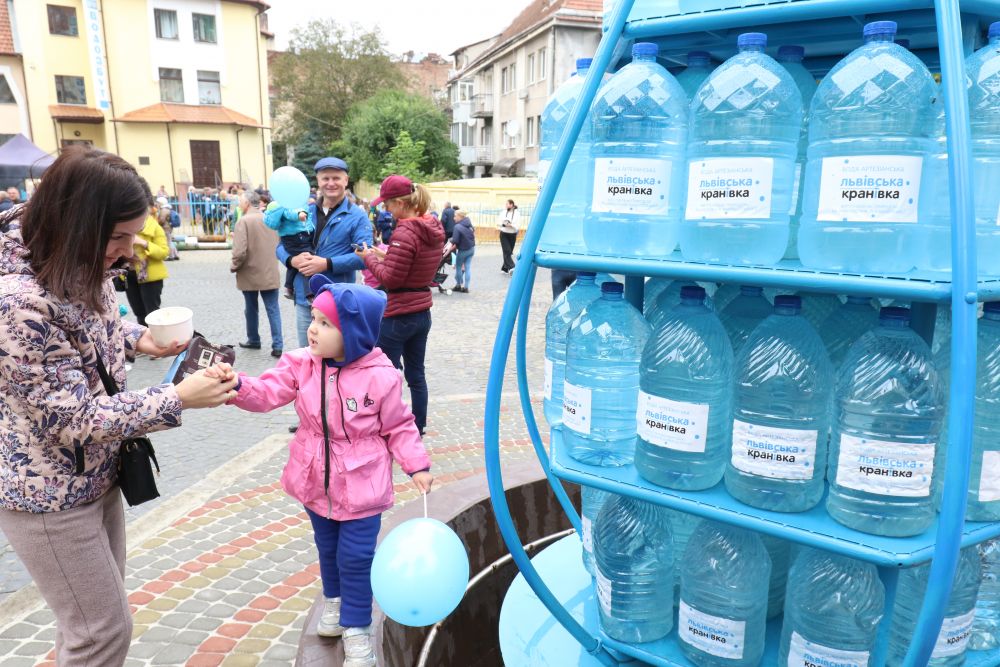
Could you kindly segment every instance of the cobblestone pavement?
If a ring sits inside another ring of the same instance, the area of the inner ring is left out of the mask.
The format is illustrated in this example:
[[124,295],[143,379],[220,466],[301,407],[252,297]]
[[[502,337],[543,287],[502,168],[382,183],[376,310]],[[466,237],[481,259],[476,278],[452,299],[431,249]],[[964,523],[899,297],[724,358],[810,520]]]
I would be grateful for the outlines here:
[[[127,665],[248,666],[291,665],[305,615],[318,591],[318,568],[309,524],[300,506],[283,494],[277,481],[286,458],[287,427],[295,421],[291,406],[269,414],[251,414],[231,408],[185,412],[183,428],[154,435],[163,474],[158,483],[163,497],[127,512],[129,540],[127,586],[134,616],[134,638]],[[442,485],[483,471],[483,401],[494,335],[509,278],[499,272],[499,248],[481,245],[474,260],[471,294],[436,295],[426,364],[431,395],[426,443],[434,463],[433,472]],[[169,264],[171,276],[165,284],[164,305],[187,305],[195,311],[196,328],[212,341],[231,343],[244,339],[242,299],[228,270],[228,251],[183,252],[181,261]],[[53,617],[38,598],[23,568],[0,535],[0,663],[6,667],[52,665]],[[511,355],[502,410],[501,448],[504,461],[534,456],[518,408]],[[529,329],[529,375],[533,389],[540,391],[545,310],[551,299],[547,272],[541,269],[533,295],[533,312]],[[129,374],[130,387],[140,387],[161,381],[169,363],[140,358]],[[238,351],[237,367],[254,375],[273,365],[263,322],[263,351]],[[289,300],[281,299],[286,346],[295,347],[294,314]],[[404,473],[395,476],[398,503],[414,499],[417,494]]]

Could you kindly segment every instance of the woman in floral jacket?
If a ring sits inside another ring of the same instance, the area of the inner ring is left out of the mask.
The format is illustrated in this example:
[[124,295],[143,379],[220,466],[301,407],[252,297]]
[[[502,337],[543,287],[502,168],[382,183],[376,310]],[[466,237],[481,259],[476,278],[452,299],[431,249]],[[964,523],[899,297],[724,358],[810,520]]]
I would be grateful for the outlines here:
[[[180,425],[182,409],[220,405],[234,396],[235,380],[221,382],[198,373],[175,386],[168,384],[127,392],[124,358],[137,352],[157,357],[178,353],[185,343],[160,348],[145,328],[120,320],[110,279],[133,251],[133,238],[143,227],[152,193],[130,164],[116,156],[80,146],[66,149],[46,173],[30,202],[0,215],[0,281],[0,462],[0,526],[56,616],[56,661],[62,667],[123,665],[127,653],[132,624],[124,586],[124,512],[116,485],[120,440]],[[122,391],[107,396],[97,370],[98,356]]]

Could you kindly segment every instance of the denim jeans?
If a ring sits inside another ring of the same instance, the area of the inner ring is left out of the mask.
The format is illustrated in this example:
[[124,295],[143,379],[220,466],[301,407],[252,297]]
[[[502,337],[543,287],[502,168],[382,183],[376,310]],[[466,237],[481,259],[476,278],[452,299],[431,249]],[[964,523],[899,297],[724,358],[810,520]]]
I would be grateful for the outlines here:
[[260,345],[258,295],[264,304],[269,323],[273,350],[283,350],[283,337],[278,298],[278,289],[258,291],[244,291],[246,328],[247,334],[247,342],[254,345]]
[[308,336],[307,332],[310,325],[312,317],[311,312],[311,306],[295,304],[296,318],[296,322],[298,341],[299,347],[308,347]]
[[414,418],[419,431],[423,433],[426,423],[428,399],[428,389],[426,381],[424,364],[427,340],[431,326],[431,314],[429,310],[390,317],[384,317],[377,345],[388,357],[396,368],[401,368],[410,391]]
[[457,252],[456,261],[455,282],[457,286],[461,286],[468,289],[471,279],[471,264],[472,258],[475,253],[475,246],[467,250],[460,250]]

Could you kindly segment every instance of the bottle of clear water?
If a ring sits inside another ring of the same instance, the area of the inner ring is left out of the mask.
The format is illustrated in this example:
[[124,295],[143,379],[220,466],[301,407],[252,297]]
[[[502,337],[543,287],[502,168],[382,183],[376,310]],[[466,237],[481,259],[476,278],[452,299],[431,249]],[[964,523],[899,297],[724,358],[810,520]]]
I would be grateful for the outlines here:
[[990,302],[985,304],[983,317],[978,322],[976,385],[972,443],[973,449],[966,519],[972,521],[1000,521],[1000,302]]
[[666,636],[673,628],[673,612],[664,613],[665,602],[673,598],[674,572],[674,553],[670,517],[665,508],[630,497],[611,495],[602,508],[595,527],[596,588],[601,628],[611,638],[626,642],[649,642]]
[[649,319],[650,314],[654,307],[658,297],[666,288],[670,286],[673,280],[666,277],[654,276],[647,279],[644,284],[643,314]]
[[839,667],[869,667],[875,643],[878,625],[883,615],[885,590],[874,565],[808,547],[800,547],[789,574],[780,645],[778,664],[793,667],[806,667],[810,665],[835,665]]
[[701,520],[696,516],[672,509],[666,508],[671,521],[675,559],[675,572],[673,605],[676,607],[679,603],[681,570],[679,560],[684,551],[692,533]]
[[704,667],[757,667],[763,655],[771,564],[769,556],[758,534],[739,528],[706,520],[699,523],[690,537],[681,562],[681,590],[678,619],[678,635],[683,653],[695,664]]
[[598,488],[581,485],[581,515],[582,559],[584,567],[592,576],[595,572],[594,555],[594,537],[593,526],[604,504],[611,494]]
[[[591,133],[590,122],[585,122],[574,146],[543,229],[539,244],[540,250],[578,252],[583,249],[583,232],[581,223],[589,194],[586,190],[586,181],[590,158]],[[570,114],[580,96],[592,59],[583,58],[576,60],[576,72],[554,91],[541,115],[541,141],[539,151],[538,182],[541,190],[552,162],[555,158],[560,139],[568,123]]]
[[818,329],[825,345],[832,364],[835,370],[839,368],[851,345],[867,331],[875,327],[878,322],[878,313],[875,309],[871,298],[853,295],[847,295],[847,301],[829,315]]
[[981,275],[1000,275],[1000,228],[997,224],[1000,207],[1000,190],[995,186],[1000,180],[1000,21],[989,26],[989,44],[969,56],[966,63],[969,100],[969,113],[973,155],[972,182],[977,227],[977,268]]
[[932,134],[933,148],[926,162],[924,177],[927,181],[920,196],[926,197],[925,214],[921,222],[923,249],[918,255],[917,270],[944,272],[951,272],[951,209],[945,110],[944,99],[944,88],[939,86],[933,105],[934,128]]
[[787,541],[761,532],[759,536],[767,551],[772,563],[771,575],[769,585],[767,619],[775,618],[782,613],[786,591],[792,551],[792,544]]
[[546,316],[546,330],[544,368],[544,415],[550,427],[557,427],[562,423],[563,403],[563,387],[565,376],[566,340],[571,324],[586,306],[601,297],[600,287],[595,284],[595,272],[578,272],[575,282],[554,300]]
[[832,294],[800,292],[799,295],[802,299],[803,311],[803,315],[806,319],[813,327],[818,329],[830,314],[839,308],[843,304],[838,296]]
[[[976,601],[980,585],[981,569],[978,549],[975,545],[961,550],[953,583],[953,589],[945,610],[945,617],[927,667],[950,667],[964,664],[976,612]],[[930,571],[930,563],[904,570],[899,575],[897,594],[890,632],[889,649],[886,663],[887,667],[900,667],[911,643],[926,590]]]
[[684,490],[698,490],[710,488],[719,482],[730,442],[733,354],[730,342],[717,315],[705,306],[705,290],[698,286],[684,286],[681,291],[681,303],[661,318],[644,349],[640,368],[635,465],[640,476],[657,485]]
[[689,131],[687,203],[680,238],[681,252],[687,260],[771,266],[781,259],[787,246],[789,217],[802,109],[801,96],[790,74],[764,52],[767,39],[763,33],[745,33],[738,37],[739,53],[718,67],[699,89],[691,105],[691,119]]
[[934,516],[932,497],[940,482],[944,451],[938,444],[945,404],[940,379],[928,346],[909,326],[910,310],[897,307],[881,308],[878,326],[866,333],[851,346],[838,371],[828,472],[829,490],[826,507],[831,517],[842,524],[860,531],[887,536],[909,536],[918,534],[929,528]]
[[767,317],[773,312],[773,306],[763,295],[762,287],[742,285],[740,289],[740,294],[735,298],[720,312],[719,317],[727,333],[732,344],[734,355],[738,355],[753,330]]
[[583,463],[610,467],[626,465],[633,461],[636,435],[636,414],[639,385],[639,366],[642,353],[650,333],[650,327],[639,311],[623,299],[623,286],[616,282],[604,282],[601,287],[601,297],[588,306],[574,321],[567,336],[565,378],[563,396],[563,438],[569,455]]
[[725,283],[719,285],[713,297],[716,309],[720,312],[733,300],[741,294],[741,285],[737,283]]
[[992,650],[1000,647],[1000,538],[995,538],[979,545],[981,568],[981,581],[976,604],[976,613],[968,648],[975,651]]
[[666,313],[680,303],[680,292],[682,287],[686,285],[699,285],[706,290],[706,307],[715,310],[713,296],[716,289],[715,283],[699,283],[683,280],[673,280],[669,278],[656,276],[648,279],[644,285],[644,291],[643,314],[651,323],[658,299],[663,292],[669,289],[669,295],[663,305]]
[[711,294],[712,283],[699,283],[683,280],[674,280],[658,292],[655,300],[645,313],[646,318],[653,328],[658,327],[666,316],[681,303],[681,290],[685,287],[700,286],[706,291],[704,302],[705,307],[714,312],[716,310]]
[[918,254],[925,251],[918,226],[927,214],[921,191],[926,160],[932,151],[934,123],[932,104],[938,89],[927,67],[915,55],[892,41],[897,27],[893,21],[877,21],[864,26],[865,44],[851,52],[827,74],[818,87],[811,109],[808,156],[803,191],[803,211],[800,222],[799,255],[803,265],[813,268],[878,274],[907,272],[921,262]]
[[817,89],[816,79],[803,65],[805,50],[801,45],[782,45],[778,51],[776,59],[791,75],[802,96],[803,119],[797,146],[797,154],[794,177],[794,185],[790,209],[789,238],[784,257],[789,260],[798,258],[797,242],[799,221],[802,211],[801,187],[804,176],[808,141],[808,128],[810,104]]
[[676,79],[687,95],[691,100],[700,86],[709,76],[713,69],[711,62],[711,57],[709,53],[705,51],[692,51],[687,54],[687,67],[677,75]]
[[592,138],[589,205],[584,218],[584,240],[589,252],[617,256],[668,257],[676,248],[678,225],[683,205],[684,163],[687,135],[687,96],[674,77],[655,61],[659,48],[653,43],[635,43],[632,48],[633,60],[610,78],[600,89],[591,110]]
[[725,470],[725,485],[731,496],[748,505],[773,511],[800,512],[815,506],[823,496],[827,441],[833,373],[825,348],[818,334],[801,315],[801,300],[798,296],[780,295],[775,298],[774,312],[754,330],[736,360],[731,456]]

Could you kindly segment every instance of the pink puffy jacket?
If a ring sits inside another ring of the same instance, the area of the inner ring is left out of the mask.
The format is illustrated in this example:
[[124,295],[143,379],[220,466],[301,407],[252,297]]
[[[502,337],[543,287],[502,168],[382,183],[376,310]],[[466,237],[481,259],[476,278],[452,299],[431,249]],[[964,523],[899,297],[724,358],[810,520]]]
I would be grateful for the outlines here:
[[[430,469],[430,460],[420,438],[410,409],[401,401],[401,376],[381,350],[376,348],[343,368],[329,367],[323,369],[321,360],[304,348],[285,353],[274,368],[255,378],[240,373],[242,384],[232,404],[249,411],[268,412],[294,401],[301,424],[290,445],[290,455],[280,481],[287,493],[318,514],[339,521],[364,518],[388,510],[394,503],[392,459],[408,474]],[[324,494],[324,446],[321,416],[321,378],[326,378],[327,420],[330,437],[329,492]]]

